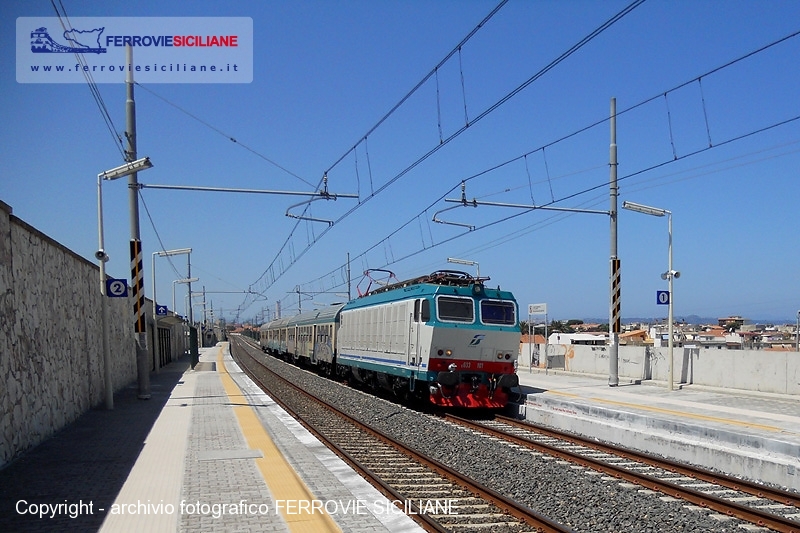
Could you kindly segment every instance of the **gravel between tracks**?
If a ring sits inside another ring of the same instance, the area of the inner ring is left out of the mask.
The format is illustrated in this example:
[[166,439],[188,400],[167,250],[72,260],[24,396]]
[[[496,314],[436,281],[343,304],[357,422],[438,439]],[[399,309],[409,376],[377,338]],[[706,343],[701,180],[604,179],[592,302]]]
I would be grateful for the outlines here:
[[577,531],[642,533],[669,532],[742,532],[741,520],[713,518],[710,511],[689,509],[684,501],[664,501],[661,494],[641,492],[641,488],[606,479],[593,471],[524,451],[501,442],[476,435],[435,418],[331,381],[267,356],[262,356],[268,367],[309,392],[375,428],[496,490]]

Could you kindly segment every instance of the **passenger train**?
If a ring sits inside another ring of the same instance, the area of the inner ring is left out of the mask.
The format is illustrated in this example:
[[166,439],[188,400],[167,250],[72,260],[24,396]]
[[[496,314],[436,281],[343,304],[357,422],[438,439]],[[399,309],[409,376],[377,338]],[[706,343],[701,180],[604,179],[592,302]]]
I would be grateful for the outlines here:
[[519,385],[516,369],[520,338],[517,303],[510,292],[487,287],[484,283],[490,278],[475,278],[463,272],[444,270],[410,280],[386,285],[346,303],[271,321],[260,328],[260,343],[263,350],[270,354],[317,367],[321,373],[346,379],[355,384],[391,391],[401,399],[424,399],[437,406],[460,408],[503,408],[508,402],[513,389]]

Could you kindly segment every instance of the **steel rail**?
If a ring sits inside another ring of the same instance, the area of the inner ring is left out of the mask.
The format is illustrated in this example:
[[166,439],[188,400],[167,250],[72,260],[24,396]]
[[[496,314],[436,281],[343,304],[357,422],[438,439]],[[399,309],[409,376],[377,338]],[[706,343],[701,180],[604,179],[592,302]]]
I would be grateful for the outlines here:
[[[236,356],[231,352],[232,356],[251,379],[263,390],[270,393],[270,397],[288,413],[324,444],[375,486],[386,496],[392,498],[392,501],[403,501],[403,496],[368,468],[311,424],[304,420],[302,416],[279,397],[262,379],[255,375],[252,369],[240,356]],[[445,533],[449,530],[442,527],[439,523],[423,513],[419,513],[418,507],[412,502],[409,506],[417,513],[413,519],[423,522],[419,524],[427,531],[431,533]],[[279,380],[306,395],[308,394],[273,372],[248,353],[250,359]]]
[[762,485],[723,474],[713,472],[700,468],[644,453],[586,439],[570,434],[528,423],[504,416],[496,416],[496,419],[510,425],[526,429],[533,429],[537,432],[598,450],[641,462],[646,464],[705,481],[717,484],[721,486],[787,505],[800,508],[800,494]]
[[[545,533],[565,533],[573,530],[553,521],[530,508],[510,499],[466,476],[451,469],[442,463],[415,450],[352,417],[324,401],[314,396],[270,370],[249,353],[251,359],[298,393],[316,402],[366,433],[394,448],[437,473],[496,506],[502,511],[536,529],[534,531]],[[344,453],[342,457],[363,473],[383,487],[384,483],[375,475],[348,454]],[[326,444],[330,441],[313,428],[290,408],[273,396],[273,399],[281,405]],[[267,386],[244,364],[249,377],[261,385]],[[413,517],[428,518],[426,514],[418,514]],[[333,449],[341,451],[339,447],[334,445]]]
[[[664,494],[685,500],[701,507],[711,509],[726,515],[741,519],[763,527],[767,527],[782,533],[800,533],[800,523],[775,514],[748,507],[647,475],[634,472],[618,466],[526,438],[515,435],[462,418],[446,414],[445,419],[462,425],[470,429],[486,433],[490,435],[577,464]],[[588,447],[597,448],[597,443],[567,439],[574,443]],[[518,424],[534,432],[538,432],[540,428],[524,424]],[[503,423],[508,419],[502,418]]]

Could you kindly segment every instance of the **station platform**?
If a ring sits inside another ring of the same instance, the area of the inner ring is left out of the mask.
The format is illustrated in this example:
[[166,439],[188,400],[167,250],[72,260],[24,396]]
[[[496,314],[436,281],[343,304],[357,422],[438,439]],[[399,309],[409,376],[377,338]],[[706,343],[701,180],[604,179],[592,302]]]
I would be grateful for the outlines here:
[[575,375],[560,370],[519,369],[520,388],[525,396],[524,404],[519,407],[519,416],[533,422],[586,436],[591,435],[601,440],[728,473],[800,491],[800,398],[788,395],[717,389],[677,383],[670,392],[666,383],[648,382],[621,383],[614,387],[608,386],[608,377]]
[[[421,529],[404,513],[388,513],[386,499],[304,429],[252,383],[231,359],[226,342],[201,351],[200,362],[193,371],[187,362],[175,362],[150,377],[151,400],[138,400],[136,383],[116,394],[114,410],[95,409],[0,471],[0,531],[99,531],[108,532],[281,531],[407,532]],[[670,392],[663,383],[627,384],[609,388],[607,378],[572,375],[557,370],[519,369],[520,384],[525,400],[518,413],[531,421],[785,487],[800,491],[800,399],[789,396],[716,390],[684,385]],[[314,506],[324,506],[329,514],[302,512]],[[382,504],[357,506],[358,501]]]
[[227,342],[201,350],[200,362],[193,371],[186,362],[173,363],[151,378],[151,400],[137,400],[137,384],[115,395],[114,410],[95,409],[0,472],[0,531],[100,531],[108,533],[136,531],[161,532],[187,531],[310,532],[336,531],[366,533],[422,531],[400,508],[394,513],[392,504],[262,392],[231,359]]

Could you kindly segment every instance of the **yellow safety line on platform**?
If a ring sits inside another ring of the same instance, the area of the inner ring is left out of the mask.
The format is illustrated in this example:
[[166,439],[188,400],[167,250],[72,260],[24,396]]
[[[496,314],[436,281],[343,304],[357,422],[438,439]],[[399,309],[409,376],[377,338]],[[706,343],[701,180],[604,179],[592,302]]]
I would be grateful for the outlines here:
[[[292,502],[291,506],[282,505],[281,514],[292,532],[342,532],[338,526],[328,514],[323,513],[318,509],[314,512],[298,512],[298,505],[307,505],[309,509],[316,498],[285,459],[283,455],[266,432],[252,407],[248,404],[240,404],[247,400],[228,372],[224,364],[222,347],[217,356],[217,369],[226,392],[233,404],[233,408],[248,445],[252,449],[261,450],[263,458],[254,459],[275,501]],[[287,513],[287,506],[292,512]]]
[[[620,406],[627,407],[649,411],[695,419],[746,427],[756,428],[773,432],[782,432],[783,428],[743,421],[698,414],[655,407],[618,401],[595,397],[586,398],[593,401],[595,401]],[[581,396],[554,390],[548,390],[547,393],[574,398],[581,398]]]

